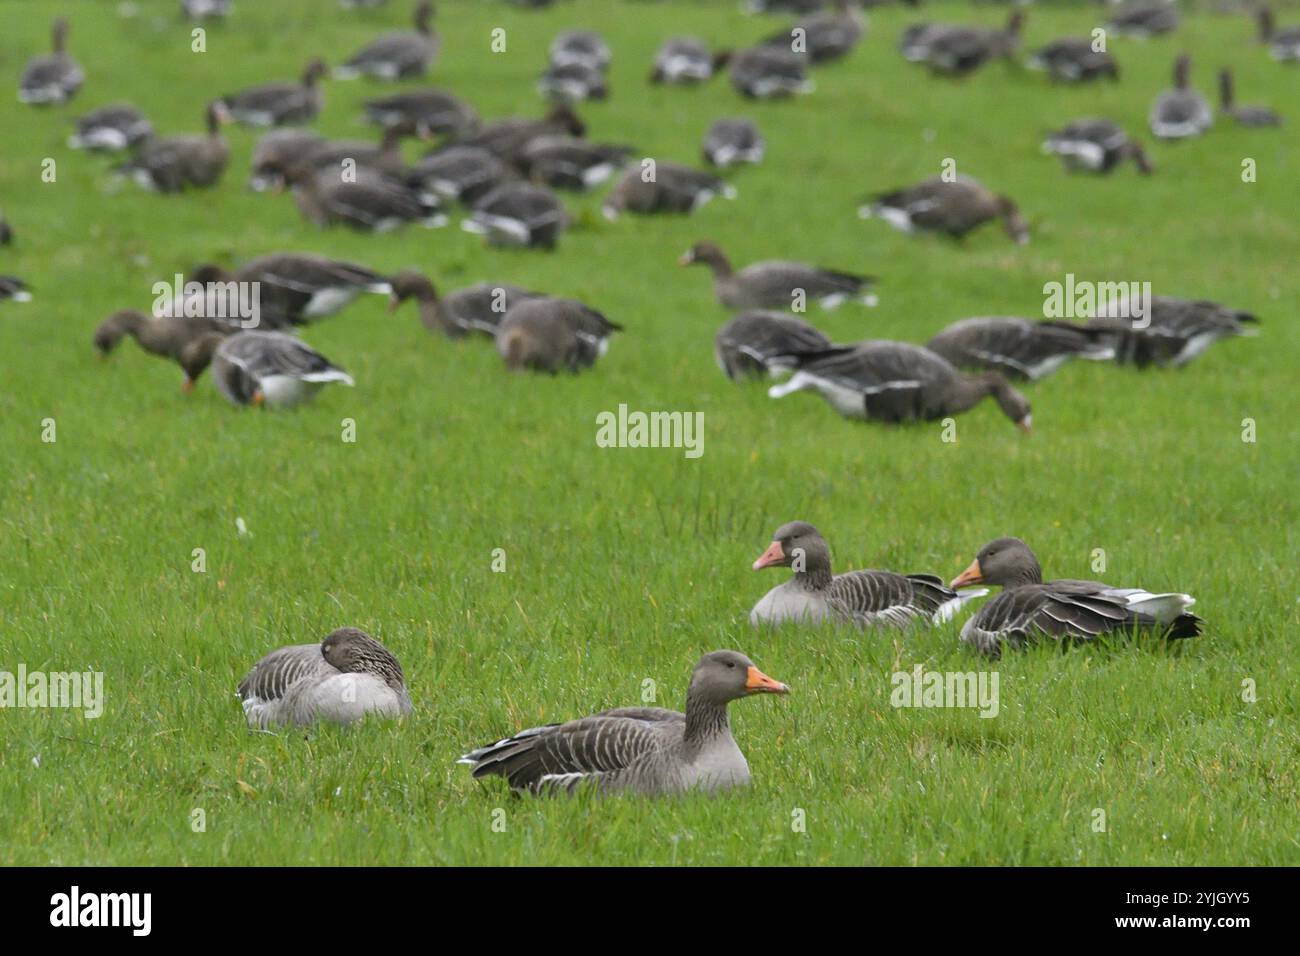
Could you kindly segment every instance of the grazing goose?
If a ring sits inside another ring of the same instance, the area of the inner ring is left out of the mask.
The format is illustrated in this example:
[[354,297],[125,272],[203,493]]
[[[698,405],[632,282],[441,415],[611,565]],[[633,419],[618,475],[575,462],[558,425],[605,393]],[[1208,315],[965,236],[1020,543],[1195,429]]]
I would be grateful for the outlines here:
[[85,80],[83,68],[64,50],[69,27],[68,22],[61,18],[54,21],[52,28],[52,53],[32,58],[27,64],[20,79],[18,98],[20,102],[35,105],[61,104],[70,100],[78,92]]
[[754,123],[746,119],[736,118],[723,118],[714,122],[707,131],[702,144],[702,153],[706,162],[723,169],[741,163],[757,164],[763,160],[766,149],[766,141]]
[[218,101],[235,121],[245,126],[266,127],[308,123],[316,117],[323,103],[323,96],[317,82],[329,73],[323,61],[318,58],[312,60],[304,70],[300,83],[271,83],[253,87],[221,97]]
[[232,0],[181,0],[181,7],[183,15],[193,20],[199,20],[221,18],[229,16],[232,8]]
[[367,122],[387,128],[405,123],[411,124],[421,136],[446,134],[459,135],[466,134],[477,127],[479,120],[477,113],[472,107],[452,94],[438,88],[422,88],[366,101],[363,106]]
[[554,250],[560,235],[569,223],[569,217],[558,197],[547,188],[523,182],[506,182],[476,200],[470,217],[462,221],[462,228],[468,232],[484,235],[489,245],[507,247],[524,247]]
[[1103,312],[1112,312],[1113,316],[1101,315],[1089,321],[1088,327],[1111,333],[1108,341],[1115,347],[1116,359],[1120,364],[1133,364],[1140,368],[1152,365],[1163,367],[1181,367],[1198,357],[1215,342],[1223,338],[1258,335],[1257,330],[1247,327],[1258,322],[1257,317],[1249,312],[1234,310],[1214,302],[1155,296],[1151,298],[1147,326],[1136,329],[1134,319],[1116,317],[1130,312],[1126,302],[1115,302]]
[[935,625],[950,621],[965,602],[988,593],[986,589],[960,594],[945,586],[941,578],[927,574],[904,575],[884,570],[862,570],[833,575],[830,548],[816,528],[807,522],[793,521],[778,527],[768,548],[751,564],[754,571],[775,566],[792,567],[793,577],[768,591],[750,611],[750,623],[755,626],[795,623],[818,624],[829,621],[865,628],[878,626],[899,628],[922,622]]
[[1224,69],[1219,72],[1220,113],[1232,118],[1238,125],[1248,127],[1267,127],[1281,125],[1281,117],[1272,109],[1261,106],[1235,106],[1234,85],[1232,70]]
[[686,697],[685,713],[657,708],[618,708],[564,723],[531,728],[462,756],[458,762],[471,765],[474,779],[492,775],[504,777],[513,791],[524,793],[572,793],[585,786],[601,793],[625,792],[649,797],[695,791],[709,793],[749,784],[751,778],[747,762],[732,736],[726,708],[730,701],[760,693],[786,694],[790,688],[760,672],[746,656],[736,651],[717,651],[704,655],[694,668]]
[[179,361],[185,348],[198,339],[213,334],[224,336],[240,331],[236,320],[200,317],[185,317],[183,313],[168,315],[149,315],[133,308],[115,312],[98,325],[92,338],[99,357],[105,358],[113,351],[124,337],[130,336],[147,353]]
[[815,300],[824,309],[833,309],[851,299],[867,305],[876,305],[876,297],[863,289],[875,281],[873,277],[828,270],[802,263],[776,260],[756,262],[736,272],[718,245],[708,240],[695,244],[678,259],[680,265],[703,263],[711,269],[717,301],[731,310],[775,308],[803,311],[798,307],[808,300]]
[[549,62],[553,66],[577,65],[603,71],[609,65],[611,58],[610,50],[604,39],[594,32],[582,30],[572,30],[559,33],[552,42],[549,52]]
[[781,48],[806,56],[814,65],[845,57],[859,43],[865,31],[865,21],[859,9],[847,0],[836,0],[834,11],[816,13],[784,30],[771,35],[762,42],[764,46]]
[[1044,153],[1058,155],[1066,169],[1106,174],[1111,172],[1124,160],[1131,159],[1142,174],[1150,174],[1154,168],[1140,144],[1135,141],[1117,124],[1109,120],[1089,118],[1076,121],[1057,131],[1050,133],[1042,145]]
[[488,150],[502,160],[513,165],[518,164],[527,145],[535,138],[543,136],[564,135],[582,138],[585,134],[586,126],[568,105],[555,105],[542,120],[511,117],[489,122],[472,135],[458,139],[456,146],[474,146]]
[[1009,58],[1019,44],[1024,15],[1021,11],[1014,11],[1004,29],[984,29],[972,27],[952,27],[940,30],[927,36],[923,60],[933,72],[950,75],[964,75],[972,72],[994,58]]
[[1142,38],[1148,38],[1171,32],[1180,25],[1180,16],[1176,5],[1170,0],[1130,0],[1120,6],[1109,18],[1106,25],[1111,30],[1120,35]]
[[1015,203],[1006,196],[994,194],[971,177],[960,175],[952,182],[936,176],[913,186],[877,195],[858,209],[862,218],[879,217],[898,230],[910,234],[919,231],[941,232],[959,240],[972,230],[993,219],[1002,219],[1005,231],[1018,245],[1029,242],[1029,228]]
[[670,38],[661,45],[655,55],[654,67],[649,79],[650,83],[689,85],[705,82],[727,63],[731,55],[729,51],[711,52],[703,41],[695,37],[684,36]]
[[9,300],[17,302],[29,302],[32,298],[31,294],[24,282],[16,277],[0,275],[0,301]]
[[1096,581],[1066,580],[1043,582],[1041,568],[1034,554],[1022,540],[1004,536],[985,545],[968,568],[950,583],[955,588],[978,584],[1002,586],[1003,592],[985,605],[962,626],[961,639],[985,654],[999,657],[1003,644],[1018,648],[1042,635],[1058,641],[1087,641],[1114,632],[1153,632],[1170,639],[1194,637],[1201,633],[1203,620],[1185,611],[1195,600],[1182,593],[1152,593],[1140,588],[1118,588]]
[[336,79],[351,79],[362,75],[385,80],[405,79],[426,74],[438,54],[439,39],[430,26],[434,10],[431,0],[422,0],[414,7],[414,32],[402,31],[386,34],[371,42],[333,71]]
[[390,281],[379,273],[360,265],[311,253],[277,253],[249,260],[231,273],[207,265],[198,271],[212,277],[214,281],[258,283],[260,306],[259,328],[265,330],[303,324],[337,313],[363,293],[388,295],[392,292]]
[[206,136],[186,135],[149,139],[141,143],[132,157],[118,168],[117,172],[132,179],[146,189],[164,193],[180,192],[188,188],[206,188],[215,184],[223,174],[229,158],[229,146],[221,134],[221,125],[226,114],[218,102],[208,104],[206,112],[208,132]]
[[1300,25],[1287,27],[1280,30],[1276,29],[1273,11],[1269,7],[1261,6],[1257,11],[1259,27],[1259,41],[1268,46],[1271,57],[1277,62],[1300,62]]
[[1039,380],[1054,372],[1069,359],[1112,360],[1115,356],[1114,348],[1106,343],[1104,333],[1060,321],[1035,321],[1013,317],[980,317],[961,320],[949,326],[934,336],[926,347],[960,369],[977,369],[997,371],[1013,379]]
[[887,341],[868,341],[855,346],[834,349],[824,355],[801,357],[790,380],[769,388],[768,395],[774,399],[803,390],[815,390],[844,417],[893,423],[940,419],[966,411],[991,394],[1005,416],[1027,433],[1031,430],[1031,404],[997,371],[965,376],[942,357],[922,347],[907,343]]
[[526,299],[543,298],[542,294],[513,285],[500,283],[483,283],[454,291],[444,297],[439,296],[430,280],[420,273],[408,270],[393,276],[389,309],[394,312],[406,299],[416,299],[421,323],[431,332],[440,332],[451,338],[461,338],[472,333],[494,337],[504,315],[513,305]]
[[804,14],[816,12],[824,7],[828,0],[746,0],[745,7],[750,14]]
[[959,25],[928,22],[917,22],[905,27],[896,47],[907,61],[919,63],[924,62],[928,58],[932,45],[942,36],[951,31],[966,29]]
[[313,144],[309,143],[295,153],[287,149],[280,164],[267,163],[270,175],[278,176],[286,185],[295,174],[311,171],[341,179],[345,172],[356,172],[358,176],[370,173],[396,178],[401,176],[405,167],[405,162],[401,147],[402,138],[418,133],[414,123],[405,121],[384,129],[380,143],[350,140],[320,140]]
[[1070,37],[1053,41],[1033,53],[1028,62],[1030,68],[1047,71],[1052,79],[1072,83],[1089,81],[1103,77],[1119,80],[1118,64],[1110,51],[1094,49],[1094,41],[1090,38]]
[[405,181],[413,188],[431,192],[448,200],[472,204],[503,183],[517,179],[516,171],[495,155],[482,147],[453,145],[429,154],[407,170],[404,175]]
[[349,725],[370,715],[390,718],[408,716],[413,710],[400,663],[387,648],[358,628],[346,627],[334,630],[319,643],[286,646],[273,651],[258,661],[239,685],[238,692],[249,726],[260,730],[282,725],[306,726],[321,721]]
[[760,46],[740,51],[730,61],[730,77],[733,87],[744,96],[753,99],[771,99],[812,92],[815,88],[813,81],[808,78],[804,58],[782,48]]
[[1154,135],[1163,139],[1181,139],[1200,135],[1213,124],[1213,112],[1208,102],[1189,86],[1191,64],[1190,57],[1184,54],[1177,58],[1174,69],[1174,88],[1163,92],[1152,105],[1149,116],[1149,125]]
[[438,228],[448,223],[438,198],[431,194],[414,192],[403,183],[377,173],[364,171],[353,181],[344,181],[334,172],[320,172],[296,166],[288,176],[296,203],[305,218],[321,227],[344,225],[357,231],[381,233],[394,231],[415,222],[426,228]]
[[627,163],[632,147],[610,144],[599,144],[568,136],[547,135],[533,138],[522,151],[520,162],[521,171],[531,180],[554,188],[585,191],[602,184]]
[[223,396],[233,404],[285,408],[310,401],[325,384],[337,382],[350,386],[355,384],[351,377],[293,335],[272,331],[242,331],[228,337],[210,334],[197,338],[182,349],[179,360],[190,388],[210,364],[214,381]]
[[495,333],[496,348],[510,371],[526,369],[556,374],[563,369],[574,373],[590,367],[607,351],[609,338],[614,331],[622,331],[622,326],[609,321],[603,314],[576,300],[544,297],[524,299],[511,306],[502,318]]
[[796,368],[804,357],[823,353],[832,348],[832,342],[813,326],[786,313],[752,310],[740,313],[721,327],[715,338],[715,358],[720,368],[729,379],[736,380],[746,377],[765,374],[773,375]]
[[729,199],[736,198],[736,189],[715,175],[678,164],[664,161],[655,165],[653,178],[647,181],[645,164],[639,164],[627,170],[608,195],[601,210],[607,219],[614,220],[624,211],[646,214],[659,213],[689,213],[708,203],[715,196],[720,194]]
[[280,190],[286,183],[286,170],[300,161],[302,156],[320,148],[326,141],[317,133],[299,129],[278,129],[266,133],[257,142],[251,160],[251,170],[248,186],[255,191]]
[[136,146],[153,134],[153,126],[136,107],[124,103],[110,105],[96,109],[78,118],[76,122],[76,132],[68,138],[67,145],[71,148],[92,151],[120,151]]
[[537,85],[540,94],[555,103],[571,104],[588,100],[606,100],[609,94],[608,84],[603,72],[598,68],[579,63],[551,64],[542,74]]

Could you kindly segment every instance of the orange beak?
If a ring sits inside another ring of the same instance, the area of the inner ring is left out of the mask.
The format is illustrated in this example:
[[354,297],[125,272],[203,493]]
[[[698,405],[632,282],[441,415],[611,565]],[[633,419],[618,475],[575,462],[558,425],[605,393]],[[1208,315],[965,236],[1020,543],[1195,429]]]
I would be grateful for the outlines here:
[[749,666],[745,688],[750,693],[771,693],[784,694],[789,693],[789,687],[783,683],[777,682],[760,671],[755,666]]
[[968,568],[950,583],[950,587],[954,589],[983,582],[982,572],[977,558],[976,560],[972,561]]
[[388,306],[387,311],[390,313],[396,312],[400,305],[402,300],[395,295],[391,295],[388,301]]
[[182,384],[182,393],[189,394],[194,390],[195,384],[193,380],[187,377]]
[[1027,417],[1016,423],[1018,428],[1019,428],[1026,434],[1032,434],[1032,425],[1029,417]]
[[264,405],[265,401],[265,395],[259,388],[253,395],[251,399],[251,404],[260,407]]
[[780,542],[774,540],[764,552],[753,562],[752,569],[756,571],[770,566],[782,564],[785,556]]

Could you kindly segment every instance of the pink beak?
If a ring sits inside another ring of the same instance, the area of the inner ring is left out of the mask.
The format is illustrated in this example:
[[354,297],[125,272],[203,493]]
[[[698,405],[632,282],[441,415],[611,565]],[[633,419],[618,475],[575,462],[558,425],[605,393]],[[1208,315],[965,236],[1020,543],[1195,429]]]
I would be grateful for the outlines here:
[[779,541],[773,541],[765,551],[752,563],[752,569],[756,571],[770,566],[782,564],[785,556],[781,545]]

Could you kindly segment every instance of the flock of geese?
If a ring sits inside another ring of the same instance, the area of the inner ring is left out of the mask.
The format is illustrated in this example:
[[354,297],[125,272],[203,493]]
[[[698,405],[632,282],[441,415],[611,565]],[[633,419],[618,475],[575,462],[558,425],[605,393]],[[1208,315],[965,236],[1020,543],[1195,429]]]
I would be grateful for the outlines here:
[[[443,227],[459,209],[462,228],[495,245],[557,250],[570,219],[560,194],[612,184],[601,206],[605,216],[689,214],[716,197],[736,198],[727,170],[764,161],[768,147],[760,128],[744,117],[718,117],[701,142],[702,166],[639,159],[630,145],[589,141],[577,104],[609,96],[611,49],[595,32],[574,29],[556,36],[536,88],[551,104],[544,116],[483,120],[469,103],[438,87],[407,87],[364,103],[364,118],[379,129],[375,141],[330,140],[306,128],[321,111],[326,79],[417,80],[427,75],[441,52],[432,2],[419,0],[409,29],[382,34],[335,67],[313,58],[298,78],[215,95],[203,106],[204,133],[159,136],[144,110],[114,102],[79,116],[67,145],[76,150],[124,154],[114,173],[158,193],[179,194],[212,186],[226,174],[232,155],[222,130],[229,122],[266,130],[250,157],[248,185],[261,193],[290,193],[301,215],[316,225],[379,233],[410,226]],[[1184,366],[1220,338],[1249,334],[1254,315],[1202,299],[1154,297],[1145,327],[1135,327],[1121,303],[1081,324],[1011,317],[969,317],[921,344],[878,340],[838,345],[800,316],[808,306],[875,305],[874,278],[797,261],[765,260],[736,268],[718,243],[701,239],[679,257],[681,264],[707,267],[717,301],[735,314],[715,335],[715,358],[728,379],[775,376],[771,397],[813,390],[844,416],[888,422],[941,419],[991,398],[1014,425],[1031,430],[1031,404],[1014,383],[1039,380],[1073,358],[1157,366]],[[411,299],[425,328],[448,337],[490,336],[507,369],[577,372],[595,365],[621,327],[589,304],[498,281],[443,292],[419,270],[389,274],[308,252],[282,252],[235,265],[201,264],[166,310],[116,310],[93,332],[95,349],[106,356],[125,338],[181,367],[187,391],[208,369],[222,395],[237,405],[291,406],[331,383],[353,385],[352,376],[303,342],[297,329],[340,311],[361,295],[386,295],[393,310]],[[798,521],[781,526],[753,568],[789,567],[793,574],[754,604],[754,625],[832,621],[862,628],[928,626],[950,621],[992,585],[1004,589],[964,622],[961,638],[990,656],[1045,635],[1062,641],[1144,631],[1175,640],[1200,633],[1190,596],[1076,580],[1045,581],[1034,553],[1015,537],[991,541],[950,585],[937,575],[870,570],[833,574],[828,544],[812,525]],[[691,674],[684,713],[654,708],[620,708],[566,723],[528,729],[464,755],[475,776],[500,775],[517,791],[572,790],[583,784],[642,793],[724,788],[748,781],[748,766],[729,729],[726,705],[742,696],[789,691],[735,651],[702,656]],[[261,728],[409,714],[413,706],[399,661],[360,629],[342,628],[316,643],[280,648],[259,661],[238,688],[248,723]],[[698,85],[724,73],[742,99],[791,97],[814,92],[813,71],[851,54],[866,30],[862,8],[885,0],[750,0],[752,12],[786,12],[799,18],[752,48],[726,51],[689,36],[667,37],[649,65],[649,84]],[[999,222],[1015,243],[1029,242],[1030,228],[1015,201],[966,176],[941,176],[867,197],[856,211],[906,233],[934,232],[958,242],[985,223]],[[939,75],[967,75],[996,60],[1018,57],[1027,17],[1017,10],[1000,29],[918,21],[897,41],[901,56]],[[1141,142],[1108,118],[1080,117],[1047,136],[1042,148],[1071,170],[1108,175],[1130,159],[1143,175],[1155,169]],[[1028,54],[1027,64],[1060,83],[1119,82],[1121,64],[1106,45],[1084,35],[1057,39]],[[38,107],[73,100],[88,79],[69,48],[69,23],[53,24],[53,52],[31,59],[19,80],[19,100]],[[1201,137],[1216,120],[1215,110],[1191,85],[1191,61],[1182,55],[1173,64],[1174,85],[1150,107],[1149,132],[1160,140]],[[1156,36],[1179,28],[1179,10],[1173,0],[1132,0],[1110,10],[1105,27],[1116,36]],[[213,290],[249,282],[261,289],[257,327],[249,330],[214,306]],[[1278,61],[1300,61],[1300,27],[1278,28],[1268,8],[1258,9],[1259,42]],[[1236,106],[1230,71],[1219,74],[1219,117],[1247,127],[1281,122],[1268,108]],[[229,0],[182,0],[182,12],[195,19],[229,16]],[[0,275],[0,300],[31,300],[23,280]],[[407,138],[440,141],[412,165],[402,155]],[[385,0],[343,0],[343,8],[382,6]],[[0,244],[12,241],[14,229],[0,218]]]

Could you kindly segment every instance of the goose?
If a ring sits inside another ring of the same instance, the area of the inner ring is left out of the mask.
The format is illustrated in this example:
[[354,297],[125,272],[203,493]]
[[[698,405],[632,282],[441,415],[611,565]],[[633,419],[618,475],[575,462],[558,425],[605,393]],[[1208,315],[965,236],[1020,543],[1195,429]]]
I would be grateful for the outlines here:
[[603,71],[608,67],[611,59],[611,52],[605,41],[595,32],[583,30],[570,30],[558,34],[554,39],[549,50],[549,61],[552,66],[577,65]]
[[471,216],[461,222],[465,231],[484,236],[490,246],[534,247],[553,251],[560,235],[569,223],[569,217],[561,201],[549,189],[529,183],[506,182],[484,195],[475,202]]
[[32,296],[26,284],[22,280],[12,276],[0,275],[0,301],[8,300],[16,302],[31,302]]
[[513,304],[502,317],[495,334],[496,347],[507,368],[512,371],[527,369],[555,374],[564,369],[574,373],[591,366],[607,351],[609,339],[613,332],[622,330],[622,326],[610,321],[600,312],[576,300],[559,298],[525,298]]
[[908,25],[900,36],[897,48],[906,60],[917,63],[925,62],[929,55],[932,45],[942,36],[951,31],[965,29],[958,25],[929,22],[917,22]]
[[430,26],[435,8],[430,0],[420,0],[414,11],[414,32],[404,31],[385,34],[364,47],[333,71],[336,79],[352,79],[362,75],[385,80],[403,79],[425,75],[435,60],[439,49],[439,38]]
[[577,62],[560,65],[551,65],[540,76],[537,86],[538,92],[553,103],[571,104],[588,100],[606,100],[609,94],[607,81],[603,71]]
[[680,265],[703,263],[711,269],[716,297],[723,306],[733,310],[774,308],[801,311],[799,307],[805,300],[816,300],[822,309],[832,310],[850,299],[868,305],[876,305],[876,296],[863,290],[875,281],[873,277],[828,270],[802,263],[777,260],[760,261],[735,272],[718,245],[709,240],[696,243],[678,259]]
[[648,797],[693,792],[710,793],[750,784],[749,767],[731,732],[726,708],[731,700],[762,693],[787,694],[790,688],[765,675],[742,653],[725,650],[705,654],[694,667],[686,697],[685,713],[648,707],[610,709],[581,719],[525,729],[512,736],[466,753],[457,762],[470,765],[475,779],[493,775],[504,777],[513,792],[538,794],[571,793],[587,786],[602,794],[622,792]]
[[814,64],[825,63],[847,56],[861,40],[865,31],[865,22],[860,10],[848,0],[836,0],[834,11],[818,12],[782,31],[772,34],[761,43],[765,46],[781,48],[806,56]]
[[692,85],[707,81],[728,62],[731,56],[730,51],[711,52],[705,42],[691,35],[666,39],[655,54],[654,66],[648,81],[654,84]]
[[471,135],[459,138],[455,145],[466,146],[475,146],[489,151],[505,162],[515,164],[519,162],[526,147],[536,137],[554,135],[566,135],[582,138],[586,131],[585,124],[567,104],[555,105],[542,120],[510,117],[490,122]]
[[412,188],[431,192],[447,200],[472,204],[503,183],[516,179],[516,171],[492,153],[482,147],[453,145],[428,155],[406,170],[403,177]]
[[362,105],[367,122],[387,128],[409,122],[422,136],[440,134],[462,135],[475,129],[479,122],[478,114],[472,107],[449,92],[435,88],[421,88],[365,101]]
[[706,132],[702,146],[703,159],[711,165],[726,169],[740,163],[758,164],[765,157],[766,141],[755,124],[747,119],[737,118],[723,118],[714,122]]
[[832,348],[832,343],[823,333],[804,321],[786,313],[772,311],[750,310],[738,314],[720,328],[715,338],[715,356],[718,366],[728,378],[734,380],[761,374],[775,375],[795,368],[803,357],[823,353]]
[[389,0],[340,0],[340,6],[345,9],[375,9],[386,5]]
[[1004,29],[986,29],[971,27],[950,27],[928,35],[923,60],[933,72],[950,75],[963,75],[972,72],[994,58],[1009,58],[1019,45],[1025,15],[1020,11],[1014,11]]
[[74,97],[84,83],[85,75],[81,65],[65,51],[66,40],[69,29],[68,21],[61,18],[54,21],[52,27],[52,53],[32,58],[25,67],[20,79],[18,98],[20,102],[33,105],[49,105],[65,103]]
[[745,7],[750,14],[804,14],[816,12],[824,7],[828,0],[746,0]]
[[1035,51],[1028,61],[1029,68],[1047,71],[1052,79],[1072,83],[1085,82],[1104,77],[1114,80],[1119,80],[1119,67],[1114,57],[1109,51],[1094,49],[1094,42],[1091,38],[1067,37],[1052,42]]
[[312,253],[275,253],[250,260],[231,272],[208,266],[201,267],[199,272],[211,276],[213,281],[256,283],[259,290],[260,310],[259,328],[273,330],[289,325],[305,324],[337,313],[362,294],[390,295],[393,290],[389,279],[373,270],[357,264]]
[[998,371],[964,376],[944,358],[920,346],[899,342],[877,340],[831,350],[823,355],[804,356],[797,362],[793,376],[786,382],[770,387],[767,394],[776,399],[803,390],[815,390],[844,417],[893,423],[940,419],[968,410],[991,395],[1005,416],[1028,434],[1032,423],[1030,403]]
[[153,126],[138,109],[129,104],[117,103],[98,108],[76,119],[76,132],[68,139],[67,144],[70,148],[92,151],[122,151],[136,146],[153,134]]
[[200,338],[210,335],[226,336],[239,331],[239,325],[233,320],[202,317],[187,317],[182,314],[164,315],[149,315],[136,309],[124,309],[113,313],[96,327],[92,338],[99,358],[107,358],[116,348],[122,339],[129,336],[147,353],[179,362],[182,354],[189,345]]
[[181,7],[183,15],[193,20],[199,20],[221,18],[229,16],[232,8],[232,0],[181,0]]
[[862,218],[879,217],[898,230],[910,234],[919,231],[941,232],[959,240],[972,230],[993,219],[1002,218],[1005,231],[1018,245],[1029,242],[1029,228],[1015,203],[1009,197],[995,194],[971,177],[960,175],[950,182],[941,176],[931,178],[913,186],[879,194],[858,209]]
[[1179,27],[1180,19],[1178,9],[1171,0],[1131,0],[1121,5],[1109,18],[1106,25],[1109,29],[1120,35],[1142,38],[1148,38],[1171,32]]
[[380,143],[350,140],[320,140],[314,143],[307,142],[296,152],[285,150],[282,158],[263,163],[263,174],[269,178],[278,177],[282,184],[286,184],[298,173],[315,172],[341,179],[344,173],[355,173],[359,176],[369,173],[396,178],[401,176],[405,167],[401,144],[402,138],[419,133],[414,123],[405,121],[384,129]]
[[1220,113],[1233,119],[1238,125],[1248,127],[1265,127],[1281,125],[1281,117],[1272,109],[1261,106],[1235,106],[1233,73],[1228,69],[1224,69],[1219,72]]
[[846,623],[861,628],[881,627],[902,628],[917,623],[936,625],[950,621],[966,602],[988,593],[987,588],[958,593],[945,586],[940,576],[925,574],[901,574],[884,570],[861,570],[833,575],[829,545],[815,527],[805,521],[791,521],[776,529],[769,547],[751,564],[754,571],[776,566],[793,568],[793,577],[768,591],[750,611],[750,623],[755,627],[790,623],[819,624],[826,622]]
[[141,143],[132,157],[117,168],[117,174],[129,177],[146,189],[163,193],[177,193],[189,188],[205,188],[213,186],[222,176],[229,158],[229,147],[220,130],[225,114],[220,104],[214,101],[208,105],[206,112],[208,132],[206,136],[184,135],[150,139]]
[[1002,646],[1019,647],[1043,635],[1058,641],[1089,641],[1107,633],[1149,631],[1170,639],[1195,637],[1202,632],[1203,620],[1185,610],[1195,602],[1189,595],[1178,593],[1153,593],[1140,588],[1118,588],[1096,581],[1068,580],[1044,582],[1038,560],[1022,539],[1004,536],[985,545],[967,569],[950,583],[954,589],[982,583],[1002,587],[1003,592],[983,606],[962,627],[961,640],[990,656],[1000,656]]
[[1088,322],[1088,327],[1110,333],[1108,340],[1115,348],[1117,362],[1137,366],[1182,367],[1203,353],[1216,341],[1229,337],[1256,336],[1258,331],[1250,327],[1259,321],[1255,315],[1205,300],[1190,300],[1159,296],[1152,296],[1145,327],[1137,327],[1133,319],[1120,317],[1133,312],[1124,301],[1110,303],[1099,315]]
[[305,67],[300,83],[269,83],[220,97],[218,101],[233,120],[245,126],[266,127],[307,123],[316,117],[324,100],[317,81],[329,73],[323,61],[318,58],[313,60]]
[[1089,118],[1078,120],[1049,135],[1042,145],[1043,152],[1059,156],[1066,169],[1106,174],[1111,172],[1124,160],[1131,159],[1141,174],[1150,174],[1154,169],[1141,145],[1131,138],[1118,124],[1106,119]]
[[1262,5],[1256,12],[1259,26],[1259,41],[1268,46],[1271,57],[1277,62],[1300,62],[1300,25],[1287,27],[1280,30],[1276,29],[1274,14],[1271,8]]
[[214,382],[224,397],[233,404],[263,406],[274,409],[286,408],[309,401],[328,383],[338,382],[348,386],[355,385],[352,377],[293,335],[275,331],[240,331],[227,337],[217,334],[204,335],[187,344],[180,353],[179,362],[186,375],[187,384],[190,389],[210,364]]
[[1213,124],[1213,112],[1206,100],[1189,86],[1191,62],[1190,57],[1184,54],[1177,58],[1174,69],[1174,88],[1163,92],[1152,105],[1149,115],[1149,125],[1154,135],[1162,139],[1181,139],[1200,135]]
[[426,228],[439,228],[448,222],[441,209],[441,201],[432,194],[415,192],[399,181],[374,172],[364,171],[353,181],[344,181],[335,172],[320,172],[296,166],[287,177],[296,202],[303,217],[321,227],[344,225],[356,231],[380,233],[390,232],[416,222]]
[[664,161],[655,164],[653,177],[648,180],[645,175],[647,168],[643,163],[628,169],[615,185],[604,202],[602,211],[607,219],[614,220],[624,211],[646,214],[659,213],[689,213],[703,206],[719,194],[733,200],[737,194],[734,188],[715,175],[671,162]]
[[807,76],[804,58],[782,48],[760,46],[740,51],[730,61],[730,77],[733,87],[745,97],[753,99],[771,99],[809,93],[815,89],[815,84]]
[[504,315],[513,305],[526,299],[543,298],[542,294],[510,284],[486,282],[454,291],[445,296],[440,296],[429,279],[418,272],[407,270],[396,274],[391,281],[390,312],[395,311],[408,299],[416,300],[421,322],[431,332],[438,331],[451,338],[461,338],[471,334],[484,334],[493,338]]
[[326,141],[320,134],[301,129],[286,128],[268,131],[257,142],[251,160],[251,171],[247,186],[254,191],[280,190],[286,184],[285,175],[288,168],[300,161],[303,155],[319,149]]
[[940,331],[925,345],[929,350],[941,356],[958,369],[976,369],[1000,372],[1012,380],[1039,380],[1054,372],[1070,359],[1111,360],[1116,356],[1113,346],[1106,344],[1104,333],[1061,321],[1035,321],[1014,317],[980,317],[961,320]]
[[11,245],[14,241],[14,231],[2,214],[0,214],[0,246]]
[[413,711],[400,662],[387,648],[359,628],[345,627],[332,631],[321,642],[281,647],[261,658],[239,684],[238,693],[249,726],[260,730],[282,725],[308,726],[319,721],[349,725],[370,716],[400,719]]
[[523,150],[520,163],[523,173],[531,180],[554,188],[585,191],[602,184],[627,163],[632,147],[610,144],[599,144],[573,137],[547,135],[533,138]]

